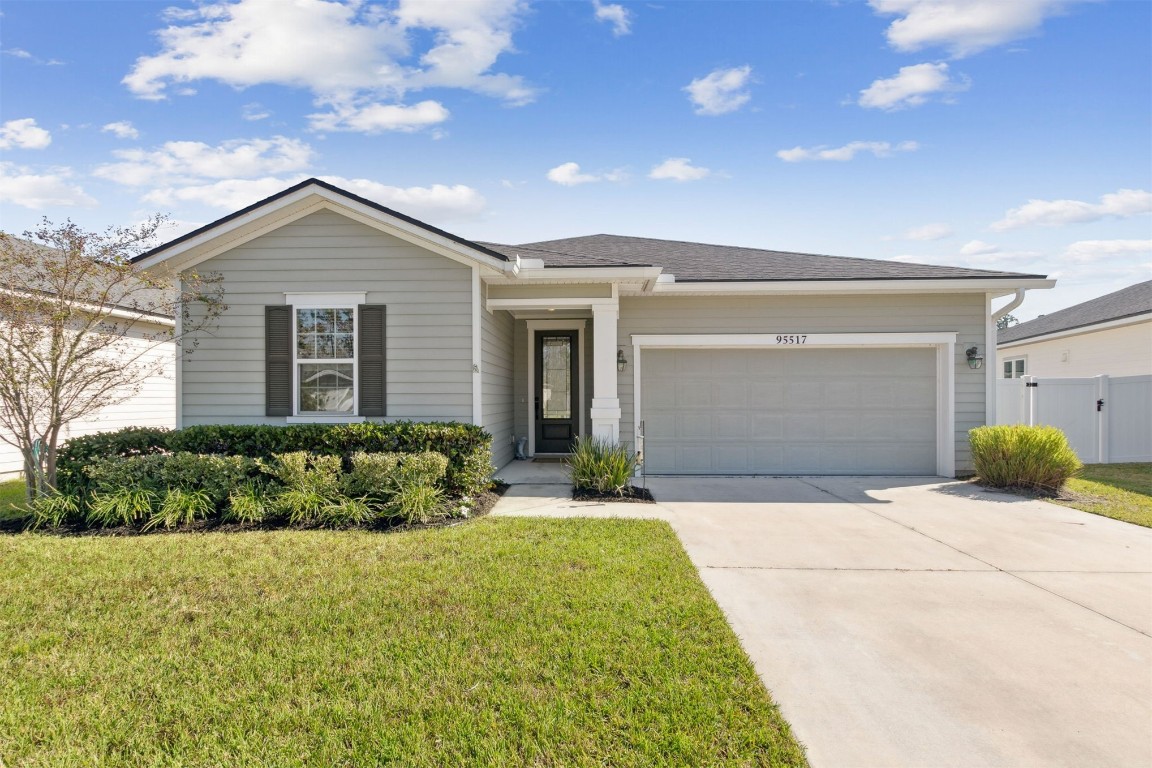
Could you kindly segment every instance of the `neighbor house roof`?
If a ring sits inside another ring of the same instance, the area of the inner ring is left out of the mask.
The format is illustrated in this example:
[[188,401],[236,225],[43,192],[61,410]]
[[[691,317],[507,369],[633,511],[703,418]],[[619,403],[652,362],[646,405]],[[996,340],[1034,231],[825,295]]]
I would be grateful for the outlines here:
[[1103,323],[1146,314],[1152,319],[1152,279],[1083,303],[1075,305],[999,331],[997,340],[1000,344],[1017,341],[1039,336],[1087,327]]
[[547,267],[636,266],[657,266],[674,275],[677,282],[857,280],[898,280],[996,278],[1044,278],[1039,275],[801,253],[647,238],[600,234],[516,245],[482,243],[488,248],[512,256],[541,259]]

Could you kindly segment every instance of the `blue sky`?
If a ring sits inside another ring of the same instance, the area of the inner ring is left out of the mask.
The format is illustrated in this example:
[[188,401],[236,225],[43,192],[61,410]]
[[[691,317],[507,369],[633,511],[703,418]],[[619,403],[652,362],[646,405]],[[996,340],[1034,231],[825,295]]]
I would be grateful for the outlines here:
[[340,2],[333,0],[239,0],[235,2],[2,1],[0,14],[0,227],[19,234],[45,216],[94,228],[138,222],[154,211],[172,216],[174,236],[315,175],[465,237],[515,243],[600,232],[1050,274],[1060,279],[1057,290],[1032,292],[1016,315],[1024,320],[1152,277],[1152,3],[1057,0],[873,0],[869,2],[527,2],[520,0]]

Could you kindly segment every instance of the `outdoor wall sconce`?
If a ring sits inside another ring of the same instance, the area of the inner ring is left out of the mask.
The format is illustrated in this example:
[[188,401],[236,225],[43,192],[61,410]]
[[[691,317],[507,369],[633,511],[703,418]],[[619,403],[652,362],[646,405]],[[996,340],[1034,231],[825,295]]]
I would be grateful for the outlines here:
[[966,349],[965,352],[969,368],[974,370],[982,368],[984,357],[978,354],[978,347],[975,345]]
[[628,363],[628,361],[625,357],[623,349],[618,349],[616,359],[617,370],[622,373],[626,371]]

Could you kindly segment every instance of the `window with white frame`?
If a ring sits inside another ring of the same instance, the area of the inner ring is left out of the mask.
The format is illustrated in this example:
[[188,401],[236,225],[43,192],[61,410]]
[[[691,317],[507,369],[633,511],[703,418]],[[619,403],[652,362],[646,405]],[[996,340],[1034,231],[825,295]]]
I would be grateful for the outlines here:
[[1007,379],[1020,378],[1026,374],[1026,363],[1024,357],[1016,358],[1005,359],[1002,364],[1003,368],[1003,378]]
[[297,414],[355,414],[355,306],[347,307],[295,307],[295,366]]

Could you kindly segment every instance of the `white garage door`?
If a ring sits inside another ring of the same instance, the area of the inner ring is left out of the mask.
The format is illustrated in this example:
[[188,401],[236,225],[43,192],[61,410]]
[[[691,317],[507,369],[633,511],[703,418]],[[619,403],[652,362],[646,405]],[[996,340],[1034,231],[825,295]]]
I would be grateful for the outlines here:
[[936,475],[936,369],[934,348],[874,349],[735,350],[653,349],[642,350],[642,417],[645,423],[645,471],[651,474],[857,474]]

